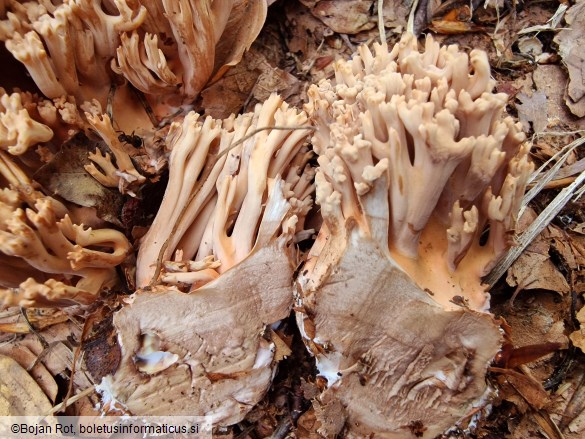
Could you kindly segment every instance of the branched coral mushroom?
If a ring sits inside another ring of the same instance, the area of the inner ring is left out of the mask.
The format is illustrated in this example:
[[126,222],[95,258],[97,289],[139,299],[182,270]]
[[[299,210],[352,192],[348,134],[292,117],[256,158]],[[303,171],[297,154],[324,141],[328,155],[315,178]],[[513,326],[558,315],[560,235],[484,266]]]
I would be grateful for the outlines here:
[[7,151],[12,155],[21,155],[26,153],[30,148],[46,142],[52,141],[56,136],[56,142],[63,142],[85,125],[74,103],[62,98],[52,100],[44,99],[27,92],[15,92],[8,94],[4,89],[0,88],[0,148]]
[[210,78],[221,76],[227,67],[236,64],[251,45],[263,25],[267,11],[267,0],[143,0],[142,3],[148,12],[145,22],[138,30],[121,34],[121,39],[112,68],[118,73],[125,76],[135,87],[147,95],[152,95],[165,102],[179,104],[192,101],[199,93]]
[[0,307],[14,306],[37,307],[62,307],[91,304],[103,289],[113,287],[119,281],[115,269],[126,257],[130,250],[130,244],[122,233],[111,229],[94,230],[73,223],[64,204],[34,189],[33,183],[6,153],[0,151],[0,171],[4,187],[0,192],[0,245],[2,265],[0,276]]
[[[267,0],[141,0],[65,0],[58,2],[47,0],[17,2],[8,0],[0,12],[0,38],[14,57],[24,65],[39,89],[48,98],[76,102],[81,108],[90,108],[89,123],[109,146],[116,160],[113,164],[110,157],[97,151],[89,156],[93,163],[87,169],[99,182],[109,187],[119,187],[121,192],[135,195],[146,178],[134,168],[132,161],[118,140],[119,132],[136,132],[140,136],[152,134],[159,121],[181,112],[193,102],[208,81],[221,77],[228,67],[238,62],[257,36],[264,22],[267,11]],[[43,142],[50,138],[50,131],[36,118],[25,119],[19,112],[18,123],[31,123],[28,139],[15,139],[4,121],[0,126],[0,144],[22,153],[26,148],[26,143]],[[10,118],[17,111],[18,103],[11,100],[3,119]],[[159,169],[157,165],[151,163],[146,167]],[[101,108],[107,109],[107,114],[102,114]]]
[[[266,0],[228,0],[224,1],[200,0],[143,0],[139,2],[127,0],[65,0],[56,4],[48,0],[17,2],[13,0],[7,2],[5,16],[0,16],[0,38],[14,57],[24,64],[42,93],[49,98],[58,98],[68,95],[74,96],[79,104],[96,99],[105,106],[115,72],[127,79],[131,84],[147,96],[159,118],[170,115],[174,110],[168,107],[191,103],[212,76],[220,77],[227,67],[238,62],[258,34],[265,20],[267,7]],[[225,29],[236,29],[240,31],[223,33]],[[126,107],[119,117],[129,112]]]
[[18,93],[8,94],[2,89],[0,89],[0,148],[6,150],[13,155],[19,155],[25,153],[31,145],[34,146],[40,143],[47,142],[53,138],[53,132],[48,126],[33,119],[23,104],[21,94]]
[[[0,287],[0,306],[63,307],[92,304],[99,293],[117,284],[116,268],[131,250],[122,232],[75,225],[65,204],[44,194],[7,153],[28,162],[33,147],[54,140],[61,142],[76,129],[99,135],[112,153],[92,152],[86,170],[104,185],[134,196],[146,180],[144,169],[159,171],[167,159],[159,145],[168,146],[169,183],[154,222],[140,243],[136,266],[137,290],[112,317],[122,358],[99,383],[104,408],[139,415],[208,415],[217,426],[238,423],[266,393],[281,357],[273,325],[290,314],[296,293],[298,326],[327,385],[314,403],[323,436],[370,437],[435,437],[481,408],[489,396],[485,370],[502,344],[499,324],[489,312],[489,296],[481,279],[511,245],[516,215],[531,168],[523,134],[505,113],[507,95],[494,93],[487,56],[479,50],[467,55],[454,46],[441,47],[429,37],[422,54],[413,35],[407,35],[389,52],[386,46],[362,47],[352,60],[337,62],[335,77],[310,88],[306,113],[292,108],[274,95],[252,112],[220,121],[187,112],[205,85],[239,61],[258,33],[266,16],[267,0],[0,0],[0,41],[26,68],[47,101],[26,93],[0,93]],[[304,226],[314,193],[324,223],[297,280],[295,242],[313,234]],[[126,140],[135,131],[146,152],[139,163]],[[315,171],[309,163],[313,154],[304,144],[309,131],[314,129],[313,146],[320,167]]]
[[364,46],[352,60],[337,62],[335,81],[324,81],[310,89],[307,109],[317,129],[312,141],[320,163],[316,175],[317,197],[324,223],[298,284],[301,309],[297,319],[309,347],[316,357],[320,373],[328,379],[327,388],[320,397],[322,432],[330,436],[346,424],[347,437],[435,437],[482,405],[488,389],[485,380],[487,366],[501,345],[499,325],[487,311],[490,302],[481,279],[509,246],[521,197],[531,170],[522,133],[509,117],[502,117],[507,98],[506,94],[493,94],[486,53],[473,50],[469,57],[455,46],[441,47],[428,36],[424,52],[419,53],[416,39],[408,34],[389,52],[385,45],[375,46],[374,53]]
[[[275,334],[269,327],[288,315],[292,306],[291,288],[295,263],[293,241],[296,235],[305,236],[304,219],[311,206],[313,170],[306,164],[310,156],[304,144],[308,131],[308,117],[273,95],[253,112],[219,121],[210,118],[200,121],[197,114],[189,113],[182,122],[175,122],[166,138],[171,151],[168,188],[155,221],[140,245],[137,266],[137,283],[141,287],[126,306],[113,317],[123,357],[115,374],[104,378],[100,386],[104,401],[135,414],[209,415],[216,424],[227,425],[240,421],[253,406],[260,401],[270,385],[278,358],[275,348]],[[164,267],[160,279],[155,266],[162,263]]]
[[109,61],[114,55],[120,41],[119,34],[137,28],[146,19],[146,10],[142,5],[132,9],[125,0],[114,1],[90,0],[72,0],[61,2],[55,5],[50,1],[27,1],[23,2],[9,1],[5,19],[0,22],[0,40],[5,41],[7,49],[24,65],[43,94],[50,98],[59,98],[65,95],[73,95],[79,103],[96,98],[104,102],[110,86]]

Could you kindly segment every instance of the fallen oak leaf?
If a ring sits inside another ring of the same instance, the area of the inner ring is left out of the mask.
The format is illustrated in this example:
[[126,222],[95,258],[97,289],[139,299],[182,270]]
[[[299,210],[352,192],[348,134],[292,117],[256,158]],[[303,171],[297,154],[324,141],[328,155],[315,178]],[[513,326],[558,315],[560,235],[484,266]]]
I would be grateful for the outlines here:
[[122,226],[119,219],[119,214],[122,208],[123,196],[117,191],[104,187],[87,172],[84,167],[92,162],[88,159],[88,151],[95,150],[99,142],[90,140],[83,133],[79,133],[70,140],[62,145],[61,150],[54,156],[50,162],[40,168],[33,177],[36,180],[54,195],[58,195],[64,199],[80,206],[95,208],[98,217],[115,225]]

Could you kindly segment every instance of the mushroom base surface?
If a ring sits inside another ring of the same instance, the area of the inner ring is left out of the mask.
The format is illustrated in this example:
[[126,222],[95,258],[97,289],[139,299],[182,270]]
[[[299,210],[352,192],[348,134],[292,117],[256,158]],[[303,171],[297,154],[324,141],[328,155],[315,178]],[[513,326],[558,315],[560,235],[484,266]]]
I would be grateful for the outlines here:
[[486,403],[489,389],[485,379],[488,364],[498,351],[502,341],[498,323],[491,315],[464,308],[448,311],[439,305],[398,267],[389,254],[354,226],[344,232],[329,236],[314,265],[298,282],[303,312],[297,312],[297,319],[309,348],[316,357],[320,372],[328,381],[328,386],[319,397],[321,433],[330,438],[344,427],[347,437],[405,438],[410,437],[432,438],[442,433]]
[[276,369],[274,333],[266,327],[288,316],[292,305],[291,285],[293,270],[284,240],[273,239],[269,246],[262,247],[214,281],[188,295],[169,287],[156,287],[151,291],[140,291],[133,296],[133,302],[115,314],[114,322],[122,357],[116,373],[103,379],[100,388],[104,404],[121,407],[134,415],[211,416],[214,425],[230,425],[241,421],[249,410],[260,401],[269,387]]

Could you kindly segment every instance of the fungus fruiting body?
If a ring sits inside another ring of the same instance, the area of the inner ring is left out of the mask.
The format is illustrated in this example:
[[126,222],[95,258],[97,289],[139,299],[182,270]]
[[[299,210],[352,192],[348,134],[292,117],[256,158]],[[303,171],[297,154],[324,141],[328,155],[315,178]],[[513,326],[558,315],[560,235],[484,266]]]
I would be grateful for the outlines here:
[[73,224],[69,211],[63,203],[36,190],[34,184],[6,153],[0,151],[0,174],[8,184],[0,190],[0,213],[2,225],[0,229],[0,251],[3,264],[0,279],[0,307],[16,306],[31,307],[68,307],[74,305],[90,305],[104,289],[113,287],[119,282],[115,269],[127,256],[131,247],[124,234],[113,229],[92,229],[81,224]]
[[307,164],[309,157],[304,142],[308,132],[306,115],[283,102],[280,97],[273,95],[253,112],[220,121],[190,113],[172,125],[166,140],[172,149],[169,161],[169,182],[159,211],[150,229],[141,242],[137,260],[137,284],[140,288],[125,307],[113,316],[123,357],[117,371],[101,380],[100,390],[112,409],[118,407],[138,415],[207,415],[215,424],[229,425],[240,421],[268,390],[276,369],[276,334],[270,327],[289,315],[293,302],[291,288],[296,260],[293,245],[296,234],[305,235],[304,219],[311,205],[313,171]]
[[[316,197],[324,222],[298,282],[298,324],[321,372],[329,384],[318,400],[323,409],[322,434],[332,435],[345,424],[348,437],[436,437],[484,404],[488,389],[485,379],[487,366],[501,346],[499,325],[487,311],[490,299],[480,279],[510,245],[517,211],[530,170],[523,134],[509,117],[502,117],[507,95],[494,93],[486,54],[475,50],[468,56],[455,46],[441,47],[428,36],[424,52],[420,53],[414,36],[407,35],[389,52],[385,45],[375,45],[374,53],[362,46],[352,60],[337,62],[335,80],[326,80],[310,88],[307,110],[317,129],[312,139],[319,165],[316,176]],[[342,417],[346,422],[332,422],[332,417]]]
[[[260,31],[267,12],[267,0],[44,0],[0,2],[0,41],[24,65],[44,98],[25,92],[0,90],[0,306],[88,308],[102,292],[119,284],[117,268],[132,250],[126,235],[112,228],[76,225],[66,201],[45,194],[31,176],[33,168],[78,130],[102,139],[104,150],[88,151],[90,162],[83,168],[102,185],[136,197],[149,179],[155,182],[168,162],[169,179],[162,203],[148,231],[137,243],[136,292],[122,301],[112,318],[121,360],[98,383],[104,412],[120,410],[135,415],[207,415],[217,426],[238,423],[265,394],[275,374],[280,342],[274,326],[295,308],[299,329],[327,385],[315,401],[322,434],[327,437],[434,438],[482,407],[489,397],[486,369],[502,344],[499,324],[489,312],[489,295],[481,280],[512,244],[516,216],[531,168],[523,133],[505,113],[507,95],[494,92],[486,53],[475,50],[468,55],[454,46],[441,46],[428,37],[422,54],[413,35],[406,35],[390,52],[385,44],[360,48],[351,61],[337,61],[334,78],[310,87],[305,112],[294,109],[274,94],[252,112],[218,120],[190,111],[203,88],[237,63]],[[304,262],[293,244],[314,234],[305,221],[313,204],[313,193],[323,223]],[[304,142],[312,130],[313,152]]]

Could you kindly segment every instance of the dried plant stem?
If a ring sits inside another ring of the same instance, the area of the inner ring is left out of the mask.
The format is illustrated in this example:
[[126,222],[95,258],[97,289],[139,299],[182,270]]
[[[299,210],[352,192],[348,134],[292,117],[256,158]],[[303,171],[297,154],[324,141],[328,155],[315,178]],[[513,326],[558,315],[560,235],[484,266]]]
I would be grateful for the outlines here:
[[259,133],[266,130],[303,130],[314,131],[315,127],[305,126],[293,126],[289,127],[283,126],[268,126],[255,129],[250,133],[233,143],[227,148],[218,154],[209,158],[206,163],[196,184],[189,198],[181,210],[174,224],[168,237],[163,244],[159,252],[156,263],[156,268],[148,287],[153,287],[156,283],[162,269],[163,258],[171,239],[176,232],[186,212],[188,207],[195,198],[203,186],[219,159],[231,150]]
[[[554,155],[537,170],[532,175],[528,182],[537,180],[536,184],[525,194],[518,217],[521,217],[529,203],[558,173],[572,151],[585,142],[585,137],[581,137],[562,148],[559,152]],[[544,169],[555,160],[557,161],[548,171],[544,172]]]
[[43,416],[49,416],[59,412],[82,398],[90,395],[96,391],[95,385],[87,388],[79,393],[69,398],[65,401],[61,403],[56,405],[47,413]]
[[557,180],[553,180],[547,183],[544,187],[544,189],[552,189],[564,187],[576,180],[576,177],[567,177],[565,178],[559,179]]
[[419,0],[414,0],[413,4],[412,4],[407,23],[407,32],[414,34],[414,20],[417,8],[418,8]]
[[[484,279],[491,289],[494,285],[538,234],[542,232],[574,195],[576,199],[584,193],[582,186],[585,181],[585,171],[582,171],[577,177],[571,177],[572,183],[566,179],[557,181],[570,185],[564,188],[540,214],[528,228],[517,239],[517,245],[509,250],[505,256],[491,271]],[[568,144],[548,160],[531,175],[529,181],[537,181],[525,195],[517,217],[521,217],[530,202],[545,188],[550,188],[551,182],[558,174],[571,153],[585,142],[585,135]],[[546,167],[556,160],[556,162],[549,170],[545,172]],[[584,132],[580,131],[571,134],[581,134]],[[547,133],[555,135],[562,133]]]
[[378,28],[380,41],[381,45],[386,43],[386,38],[384,22],[383,8],[384,0],[378,0],[377,2],[378,24]]
[[585,170],[576,178],[574,182],[562,190],[542,212],[517,240],[517,245],[511,249],[506,255],[491,271],[484,280],[491,288],[508,269],[526,248],[548,225],[564,207],[585,182]]

